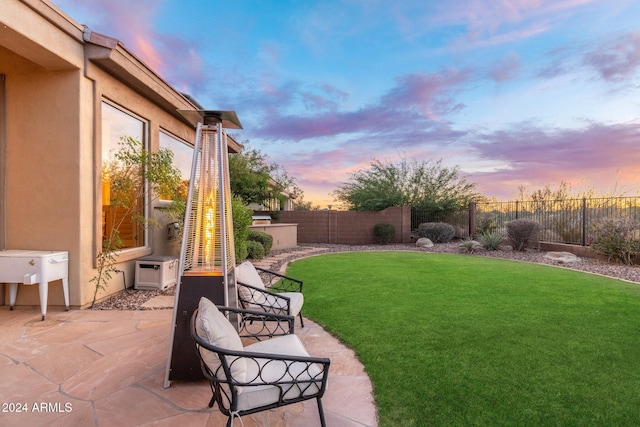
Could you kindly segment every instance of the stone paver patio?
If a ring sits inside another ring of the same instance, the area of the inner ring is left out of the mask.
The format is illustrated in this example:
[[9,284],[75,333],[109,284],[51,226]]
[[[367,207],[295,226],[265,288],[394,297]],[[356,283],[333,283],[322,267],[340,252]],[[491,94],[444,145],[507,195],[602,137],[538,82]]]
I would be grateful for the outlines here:
[[[177,425],[224,426],[227,419],[218,410],[207,408],[210,392],[207,382],[175,382],[165,390],[164,383],[172,310],[105,311],[77,310],[66,312],[56,307],[50,307],[45,321],[40,321],[39,307],[19,307],[14,311],[0,306],[0,374],[0,426],[173,426]],[[311,355],[331,358],[329,386],[323,401],[328,426],[343,427],[377,426],[376,413],[370,381],[353,352],[310,320],[305,319],[305,328],[295,328]],[[245,427],[305,427],[319,425],[316,403],[312,400],[241,418]]]

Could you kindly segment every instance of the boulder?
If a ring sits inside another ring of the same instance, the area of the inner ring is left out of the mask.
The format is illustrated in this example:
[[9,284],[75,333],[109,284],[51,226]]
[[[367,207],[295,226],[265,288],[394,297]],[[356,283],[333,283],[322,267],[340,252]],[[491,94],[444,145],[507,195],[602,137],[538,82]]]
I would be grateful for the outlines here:
[[416,246],[421,247],[429,248],[434,246],[433,242],[428,238],[426,238],[422,237],[424,238],[419,238],[416,242]]
[[561,263],[572,263],[580,261],[580,258],[573,254],[569,252],[555,252],[547,252],[544,257],[553,261]]

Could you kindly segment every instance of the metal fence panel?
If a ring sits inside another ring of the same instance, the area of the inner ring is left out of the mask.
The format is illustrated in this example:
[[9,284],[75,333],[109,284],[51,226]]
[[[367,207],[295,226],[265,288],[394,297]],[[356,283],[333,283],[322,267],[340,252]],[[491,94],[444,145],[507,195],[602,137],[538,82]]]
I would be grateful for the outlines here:
[[[449,212],[431,212],[412,208],[412,229],[416,230],[421,222],[444,222],[455,226],[458,237],[466,238],[481,232],[490,231],[498,232],[506,236],[507,232],[506,227],[507,223],[516,219],[530,219],[540,223],[542,230],[539,238],[543,241],[581,245],[589,245],[593,239],[590,231],[593,224],[607,218],[624,217],[640,222],[640,196],[627,197],[592,198],[534,201],[517,201],[477,203],[473,209]],[[475,230],[470,230],[469,218],[475,210]]]

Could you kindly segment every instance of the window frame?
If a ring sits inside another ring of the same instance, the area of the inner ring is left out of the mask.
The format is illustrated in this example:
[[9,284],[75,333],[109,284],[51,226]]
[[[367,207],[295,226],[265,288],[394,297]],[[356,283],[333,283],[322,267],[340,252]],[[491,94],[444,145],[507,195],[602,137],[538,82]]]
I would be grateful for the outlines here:
[[[158,145],[160,149],[167,148],[171,150],[174,154],[174,167],[176,167],[186,174],[182,178],[188,181],[191,177],[191,168],[193,159],[194,145],[188,142],[165,129],[160,128],[159,132]],[[176,152],[172,147],[163,145],[166,141],[163,136],[169,138],[171,142],[182,145],[190,150],[189,164],[187,169],[184,172],[178,163],[177,165],[175,161],[176,160],[175,156]],[[166,207],[172,204],[174,201],[159,197],[156,203],[157,207]]]
[[[150,132],[151,127],[149,120],[137,114],[117,103],[106,98],[102,98],[100,105],[100,117],[101,129],[100,133],[101,141],[100,149],[98,151],[99,160],[97,164],[98,169],[97,174],[99,183],[98,188],[102,189],[102,167],[106,159],[105,146],[117,144],[120,137],[115,141],[107,142],[105,132],[105,106],[109,107],[123,115],[140,122],[142,135],[139,140],[142,142],[145,149],[150,150],[151,143]],[[142,227],[142,244],[135,246],[123,248],[115,252],[118,262],[122,262],[142,256],[150,254],[152,250],[151,233],[149,233],[148,227]],[[102,196],[100,192],[97,198],[99,215],[97,219],[97,225],[98,229],[97,238],[98,253],[102,252],[103,232],[102,222],[103,214]],[[143,203],[143,214],[145,218],[149,219],[153,213],[150,207],[150,196],[145,190],[146,198]],[[138,136],[127,135],[122,135],[124,136],[136,138]],[[145,182],[146,190],[148,189],[148,183]]]

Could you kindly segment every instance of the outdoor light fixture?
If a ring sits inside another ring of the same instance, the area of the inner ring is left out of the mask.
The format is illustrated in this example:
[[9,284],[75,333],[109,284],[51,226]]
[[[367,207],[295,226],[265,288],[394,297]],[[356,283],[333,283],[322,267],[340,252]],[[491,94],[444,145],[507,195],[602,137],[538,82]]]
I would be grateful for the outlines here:
[[203,378],[198,357],[189,330],[190,319],[201,297],[205,296],[218,305],[237,307],[236,281],[234,276],[235,258],[232,218],[226,128],[243,129],[234,111],[178,110],[184,117],[196,126],[196,136],[183,231],[174,309],[165,387],[169,386],[171,380],[189,380]]

